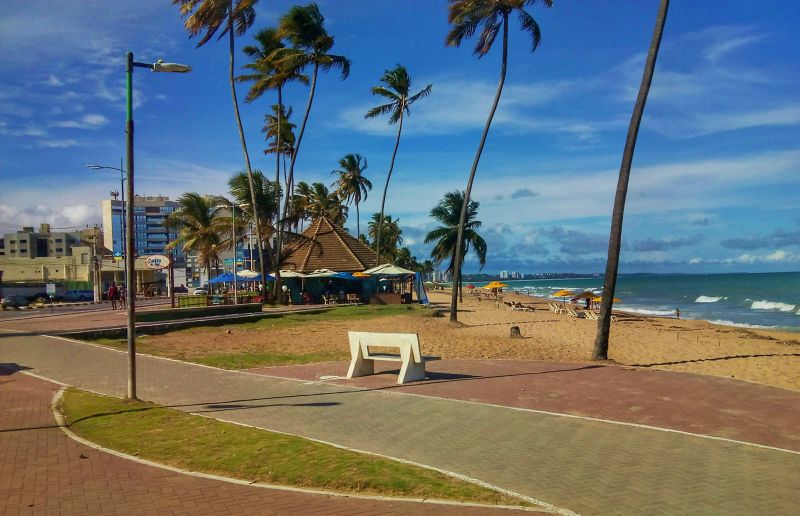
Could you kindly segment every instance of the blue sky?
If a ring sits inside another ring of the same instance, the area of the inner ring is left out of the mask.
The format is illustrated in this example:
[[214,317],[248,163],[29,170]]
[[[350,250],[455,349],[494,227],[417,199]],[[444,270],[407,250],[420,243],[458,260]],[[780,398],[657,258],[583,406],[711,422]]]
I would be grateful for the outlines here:
[[[134,73],[136,137],[136,189],[139,194],[177,196],[187,191],[224,195],[228,178],[243,167],[227,78],[227,44],[214,41],[197,50],[185,31],[176,7],[166,0],[57,2],[12,0],[0,3],[0,42],[5,62],[0,72],[0,233],[46,221],[60,228],[100,223],[100,202],[119,185],[118,173],[85,169],[87,162],[118,166],[124,151],[124,53],[131,49],[139,62],[160,59],[192,65],[191,74],[153,74],[141,68]],[[723,3],[672,2],[652,90],[637,144],[626,210],[621,272],[800,271],[800,50],[800,4],[793,0],[760,2],[733,0]],[[490,246],[486,270],[603,272],[611,210],[623,145],[658,4],[656,0],[623,0],[610,9],[608,1],[558,2],[552,9],[530,8],[542,28],[542,44],[534,54],[515,23],[511,32],[507,84],[477,174],[472,197],[481,203],[482,234]],[[432,95],[413,106],[403,134],[387,202],[387,213],[400,219],[406,242],[420,260],[430,254],[423,235],[435,226],[427,214],[445,193],[464,186],[499,74],[499,46],[480,61],[472,55],[472,40],[460,48],[446,48],[447,2],[430,0],[328,0],[319,2],[329,32],[336,37],[335,52],[352,58],[351,76],[343,82],[335,73],[322,75],[297,164],[297,180],[332,182],[331,172],[344,154],[357,151],[368,158],[373,190],[361,208],[362,222],[378,208],[396,132],[384,119],[364,120],[362,115],[377,102],[368,92],[385,70],[400,62],[408,68],[417,90],[432,82]],[[271,173],[275,163],[263,156],[261,122],[274,97],[266,96],[241,108],[254,166]],[[272,25],[294,2],[260,0],[254,29],[237,41],[237,66],[246,62],[239,48],[251,42],[256,29]],[[302,114],[309,90],[293,85],[285,94],[286,101]],[[477,271],[477,264],[469,257],[466,270]],[[348,224],[355,233],[355,209]]]

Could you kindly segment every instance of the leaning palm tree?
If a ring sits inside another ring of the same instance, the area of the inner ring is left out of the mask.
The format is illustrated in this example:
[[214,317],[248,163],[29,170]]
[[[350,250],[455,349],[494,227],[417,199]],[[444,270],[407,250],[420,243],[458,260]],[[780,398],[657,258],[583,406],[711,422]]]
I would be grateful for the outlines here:
[[[371,118],[390,113],[389,125],[398,124],[398,130],[381,202],[380,219],[383,218],[387,193],[399,145],[405,115],[410,113],[409,107],[416,101],[429,95],[432,89],[432,84],[428,84],[424,89],[412,95],[410,94],[411,80],[405,67],[398,64],[394,69],[386,71],[380,80],[386,86],[377,86],[372,88],[372,94],[381,96],[389,101],[385,104],[380,105],[371,109],[365,114],[365,118]],[[379,264],[381,237],[383,224],[379,221],[377,234],[375,238],[376,244],[376,266]]]
[[399,219],[392,219],[391,215],[386,214],[382,218],[380,213],[374,213],[368,225],[368,236],[372,238],[373,242],[377,242],[377,235],[382,234],[384,238],[382,243],[379,249],[380,253],[380,257],[394,261],[399,251],[398,247],[403,243],[402,231],[399,225]]
[[[431,256],[438,264],[449,259],[449,264],[446,270],[454,277],[456,268],[461,270],[466,255],[472,246],[478,257],[481,269],[485,266],[487,247],[486,241],[475,231],[483,224],[476,218],[480,203],[470,199],[466,210],[467,214],[464,226],[461,252],[457,256],[456,248],[460,224],[460,217],[464,203],[465,195],[463,191],[456,190],[445,194],[444,198],[430,211],[430,216],[442,225],[426,234],[425,244],[436,242],[431,252]],[[457,258],[461,261],[456,262]]]
[[[292,43],[292,47],[276,51],[276,59],[280,66],[285,69],[300,71],[310,66],[312,67],[311,82],[309,97],[305,112],[291,157],[288,176],[287,193],[283,208],[283,219],[287,218],[293,190],[295,165],[314,98],[319,70],[327,71],[338,68],[342,81],[349,76],[350,60],[343,56],[329,53],[334,44],[334,37],[329,35],[324,28],[324,19],[317,5],[312,3],[306,6],[294,6],[279,20],[279,34]],[[282,245],[282,224],[279,224],[276,244],[279,250]],[[275,286],[277,290],[280,286],[280,278],[278,276]]]
[[[245,162],[245,167],[250,183],[251,192],[255,193],[250,160],[239,111],[234,75],[234,37],[243,35],[253,23],[255,18],[255,12],[254,5],[258,0],[172,0],[172,4],[179,4],[181,16],[186,18],[184,24],[191,37],[202,35],[196,46],[201,47],[207,42],[222,28],[217,40],[228,34],[229,46],[229,78],[236,121]],[[258,252],[262,276],[265,277],[263,249],[259,244]],[[254,196],[251,200],[255,210],[256,200]],[[262,241],[261,235],[257,234],[258,242]],[[261,293],[266,298],[266,289]]]
[[359,204],[363,201],[367,199],[368,192],[372,187],[371,182],[363,175],[363,171],[368,167],[367,160],[359,154],[350,153],[344,156],[339,162],[340,169],[332,171],[331,174],[335,174],[339,176],[333,185],[341,199],[345,200],[348,205],[353,201],[355,205],[357,214],[357,231],[356,235],[360,235],[360,217]]
[[176,240],[167,245],[168,250],[180,247],[185,253],[194,252],[197,256],[199,262],[205,269],[210,279],[212,264],[218,260],[218,254],[223,242],[222,235],[230,231],[230,222],[223,221],[218,217],[217,198],[188,191],[177,199],[180,207],[166,218],[165,227],[178,229]]
[[639,128],[653,77],[668,10],[669,0],[661,0],[657,16],[653,35],[647,57],[637,99],[632,114],[622,158],[612,216],[606,271],[592,360],[604,360],[608,358],[608,350],[612,308],[618,270],[621,244],[623,218],[631,167]]
[[[450,0],[449,23],[453,25],[446,38],[446,44],[458,47],[464,39],[472,36],[482,26],[474,51],[479,58],[487,54],[501,30],[503,41],[500,77],[493,103],[480,140],[470,173],[465,193],[467,199],[470,198],[474,178],[491,123],[499,102],[506,76],[507,64],[509,17],[512,12],[517,12],[522,29],[530,33],[532,40],[532,51],[536,50],[540,42],[540,28],[535,19],[524,10],[524,6],[536,4],[538,0]],[[464,203],[461,211],[454,261],[460,264],[464,229],[468,203]],[[454,273],[450,312],[450,322],[457,322],[457,296],[460,279],[460,269],[456,268]],[[547,8],[552,6],[552,0],[540,0]]]

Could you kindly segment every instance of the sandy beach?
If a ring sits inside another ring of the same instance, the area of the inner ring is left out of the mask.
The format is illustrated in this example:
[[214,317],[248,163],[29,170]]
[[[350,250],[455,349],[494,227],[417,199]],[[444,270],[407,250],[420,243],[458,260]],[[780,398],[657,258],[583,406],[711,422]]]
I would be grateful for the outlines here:
[[[445,312],[449,305],[449,292],[431,292],[431,312],[348,321],[324,321],[269,330],[235,329],[211,327],[191,329],[139,339],[140,350],[180,358],[198,355],[247,352],[297,354],[320,353],[331,359],[348,359],[347,330],[419,333],[423,353],[450,358],[475,359],[515,359],[589,362],[597,323],[547,311],[547,301],[514,294],[506,294],[505,300],[514,300],[536,307],[535,312],[513,311],[502,303],[467,295],[459,308],[459,319],[463,325],[451,326]],[[800,390],[800,338],[798,334],[720,326],[701,321],[648,317],[618,313],[620,319],[612,325],[609,358],[622,366],[665,369],[734,378],[794,390]],[[510,338],[510,326],[519,326],[522,338]],[[443,316],[433,317],[432,312],[439,312]]]

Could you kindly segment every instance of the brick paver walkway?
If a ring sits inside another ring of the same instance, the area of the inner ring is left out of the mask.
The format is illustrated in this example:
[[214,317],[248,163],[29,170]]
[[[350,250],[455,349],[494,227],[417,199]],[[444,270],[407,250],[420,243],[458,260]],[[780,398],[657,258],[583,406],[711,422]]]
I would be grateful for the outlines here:
[[[461,473],[581,514],[689,513],[762,514],[792,514],[800,504],[800,454],[670,432],[539,413],[505,407],[368,390],[225,371],[150,357],[139,357],[139,393],[142,398],[223,419],[315,438]],[[72,385],[122,396],[125,389],[125,355],[117,351],[45,337],[0,335],[0,360],[31,368],[37,373]]]
[[800,452],[800,392],[707,375],[603,365],[513,360],[445,360],[427,363],[428,381],[397,385],[397,366],[386,362],[377,362],[375,375],[351,379],[341,378],[348,371],[349,362],[331,362],[250,369],[254,373],[313,381],[326,377],[326,382],[372,389],[377,389],[575,415],[665,428],[782,448]]
[[49,406],[58,385],[0,367],[0,508],[0,514],[192,514],[362,514],[366,515],[445,514],[516,514],[520,512],[472,507],[458,507],[398,501],[380,501],[267,489],[190,476],[142,464],[90,448],[71,439],[57,427]]

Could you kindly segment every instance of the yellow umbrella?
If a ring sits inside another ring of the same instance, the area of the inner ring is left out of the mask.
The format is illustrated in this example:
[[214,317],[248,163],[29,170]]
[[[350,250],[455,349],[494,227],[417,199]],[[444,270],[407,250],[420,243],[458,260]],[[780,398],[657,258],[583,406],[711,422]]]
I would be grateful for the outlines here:
[[492,290],[491,289],[508,287],[508,285],[500,282],[498,281],[494,281],[481,288]]
[[552,295],[555,297],[565,297],[572,296],[573,292],[569,290],[562,289]]
[[359,271],[352,274],[353,277],[359,278],[363,278],[370,277],[370,275]]
[[[600,302],[602,301],[602,297],[594,297],[593,299],[592,297],[592,301],[596,302]],[[614,298],[611,300],[615,303],[621,303],[622,301],[618,298]]]

